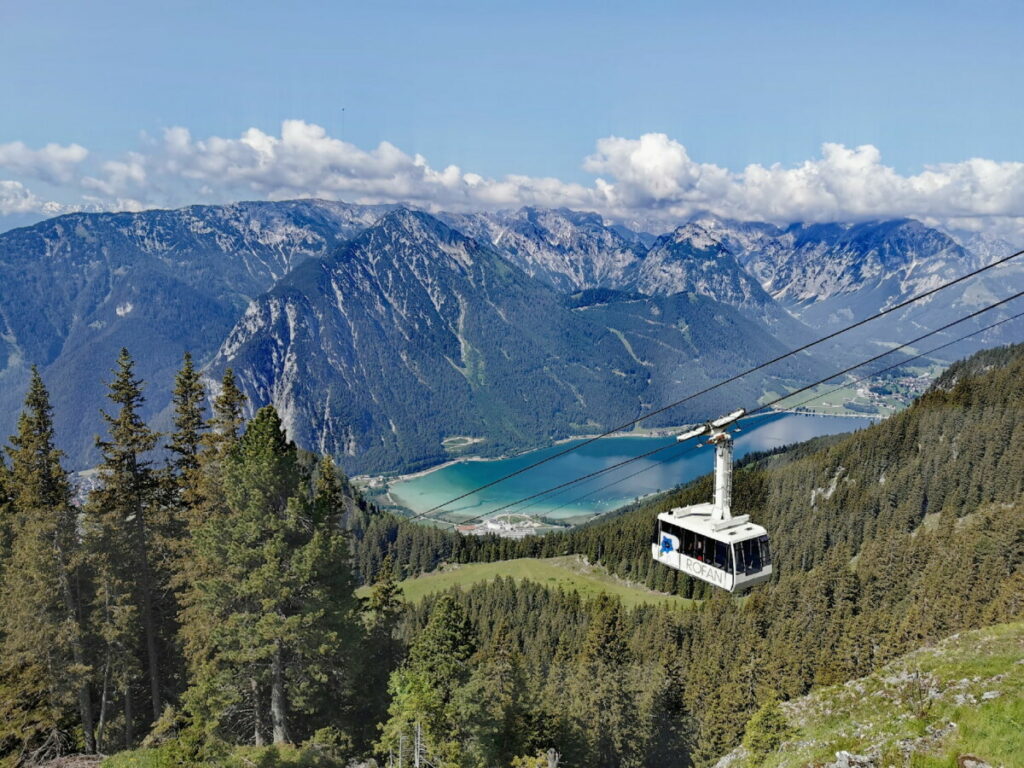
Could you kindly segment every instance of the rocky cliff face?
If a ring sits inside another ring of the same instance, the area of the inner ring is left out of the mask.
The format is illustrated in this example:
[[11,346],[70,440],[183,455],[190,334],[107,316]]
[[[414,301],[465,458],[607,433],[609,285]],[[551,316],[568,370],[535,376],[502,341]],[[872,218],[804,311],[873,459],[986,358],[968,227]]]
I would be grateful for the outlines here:
[[881,768],[893,765],[956,765],[962,768],[987,768],[1016,765],[1021,754],[1020,727],[1014,717],[1024,699],[1024,625],[1018,622],[955,635],[933,647],[923,648],[889,664],[876,674],[841,685],[824,688],[782,705],[788,728],[783,741],[771,753],[755,759],[743,746],[720,759],[714,768],[743,768],[753,763],[787,768],[817,765],[826,768]]
[[[792,348],[818,332],[836,329],[994,257],[1007,246],[985,239],[971,255],[948,236],[912,221],[786,227],[705,217],[659,237],[609,224],[595,214],[530,208],[496,213],[419,215],[402,210],[406,233],[378,231],[354,253],[344,246],[398,207],[351,205],[321,201],[289,201],[116,214],[73,214],[0,235],[0,429],[12,430],[31,364],[39,365],[53,392],[58,427],[76,467],[94,460],[93,435],[102,431],[103,382],[120,346],[129,347],[148,386],[148,413],[158,427],[166,426],[170,384],[185,349],[202,364],[239,354],[253,393],[282,403],[285,374],[272,346],[260,342],[267,359],[258,358],[254,339],[272,326],[282,340],[304,324],[318,327],[309,344],[330,338],[350,351],[319,373],[323,386],[342,375],[347,393],[356,392],[358,379],[345,365],[394,370],[403,397],[426,397],[430,409],[416,417],[430,435],[417,437],[415,456],[427,456],[436,436],[453,428],[445,409],[465,407],[465,399],[450,394],[468,386],[480,393],[501,378],[535,384],[535,359],[550,372],[531,403],[557,420],[556,432],[586,428],[651,398],[642,381],[664,383],[663,367],[698,359],[703,370],[719,369],[717,361],[750,359],[748,349]],[[827,360],[844,360],[908,338],[1024,285],[1024,266],[1003,268],[819,352]],[[351,456],[354,434],[374,435],[392,459],[404,450],[388,418],[352,413],[325,421],[310,404],[294,409],[296,430]],[[534,443],[543,432],[540,422],[514,410],[502,419],[472,417],[469,407],[459,429],[494,435],[495,445]],[[648,314],[655,311],[687,315],[679,321],[691,329],[716,313],[729,319],[737,336],[716,338],[714,351],[682,342],[674,328]],[[635,362],[611,330],[616,321],[632,329],[622,337],[644,346],[643,337],[661,341],[664,358],[650,353],[644,376],[622,375]],[[344,301],[309,293],[325,269]],[[581,323],[600,314],[606,326],[581,330]],[[580,394],[602,376],[610,377],[590,396]],[[593,343],[599,333],[612,334],[611,347]],[[301,352],[295,376],[303,375],[301,361],[320,349]],[[472,261],[456,270],[455,250]],[[484,408],[492,416],[507,406],[503,401]],[[415,394],[406,377],[425,382]],[[507,339],[516,340],[519,358],[512,354]],[[308,417],[320,426],[300,426]],[[994,334],[985,343],[1006,340]]]
[[595,288],[625,289],[634,281],[636,271],[647,249],[639,235],[620,228],[605,226],[598,214],[577,212],[564,209],[553,210],[527,207],[514,211],[485,214],[441,215],[442,219],[466,234],[491,244],[527,274],[544,282],[557,290],[565,292]]
[[104,402],[104,382],[121,346],[128,346],[137,359],[137,371],[148,383],[150,417],[168,405],[170,381],[184,351],[189,349],[200,361],[211,356],[249,302],[304,260],[322,258],[347,237],[371,224],[386,209],[312,201],[281,203],[244,203],[226,206],[195,206],[178,210],[115,214],[73,214],[0,234],[0,410],[3,429],[12,429],[24,390],[29,365],[38,364],[52,390],[57,421],[67,451],[80,466],[92,460],[92,436],[103,431],[98,409]]
[[[554,438],[605,428],[635,416],[657,388],[659,397],[688,392],[723,370],[736,372],[746,359],[782,349],[776,340],[727,306],[685,294],[672,301],[616,297],[598,307],[568,304],[557,292],[521,272],[488,244],[467,237],[427,214],[403,210],[390,214],[327,259],[303,265],[252,304],[222,346],[210,370],[214,379],[224,367],[234,367],[254,405],[273,402],[302,446],[339,455],[349,471],[420,465],[445,458],[442,439],[456,435],[483,436],[490,451],[541,445]],[[750,349],[735,357],[722,351],[734,335],[746,335]],[[753,395],[764,379],[723,394],[733,397]]]

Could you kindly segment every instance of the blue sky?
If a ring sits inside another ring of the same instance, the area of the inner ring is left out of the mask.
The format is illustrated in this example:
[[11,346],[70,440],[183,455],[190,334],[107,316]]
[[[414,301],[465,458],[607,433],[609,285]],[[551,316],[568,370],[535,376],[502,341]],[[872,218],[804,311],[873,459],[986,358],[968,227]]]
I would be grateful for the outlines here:
[[[170,126],[184,126],[196,141],[214,136],[238,139],[249,127],[278,137],[287,118],[322,127],[326,135],[369,151],[384,140],[439,170],[449,165],[492,179],[518,174],[590,185],[599,174],[582,166],[600,138],[663,134],[684,147],[690,160],[739,173],[749,164],[794,166],[821,156],[823,143],[877,147],[884,165],[905,177],[933,163],[959,163],[975,156],[1003,163],[1020,161],[1024,76],[1017,57],[1024,5],[1018,2],[557,2],[246,2],[61,2],[37,0],[0,6],[0,96],[6,108],[0,124],[0,143],[79,145],[89,151],[75,179],[135,151],[148,156]],[[113,198],[175,203],[196,192],[148,166],[145,191],[104,185],[109,194],[95,205],[115,205]],[[13,160],[0,176],[29,188],[36,197],[70,204],[83,193],[76,183],[33,174]],[[264,194],[262,186],[214,190],[207,184],[203,195]]]

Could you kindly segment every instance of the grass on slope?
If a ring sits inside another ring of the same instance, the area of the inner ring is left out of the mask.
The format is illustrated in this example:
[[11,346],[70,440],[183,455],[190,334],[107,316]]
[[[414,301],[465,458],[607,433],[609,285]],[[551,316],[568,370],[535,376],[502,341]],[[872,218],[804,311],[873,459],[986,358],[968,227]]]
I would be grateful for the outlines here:
[[[641,586],[632,585],[607,573],[602,567],[589,565],[577,556],[552,558],[526,558],[488,563],[477,563],[447,566],[441,570],[404,580],[399,584],[407,601],[417,602],[427,595],[447,590],[456,586],[467,587],[478,582],[492,580],[497,577],[511,577],[517,580],[529,580],[548,587],[575,590],[584,597],[591,597],[599,593],[609,593],[620,598],[624,606],[633,607],[642,604],[665,604],[682,608],[691,606],[694,601],[649,590]],[[358,594],[365,595],[369,593],[369,587],[362,587]]]
[[[782,705],[790,725],[797,729],[790,739],[760,764],[764,768],[783,768],[830,763],[841,750],[872,758],[875,765],[917,768],[956,768],[958,755],[974,754],[992,766],[1024,767],[1024,623],[1012,623],[956,635],[935,646],[910,653],[868,677],[813,692],[807,697]],[[727,764],[737,768],[745,763],[739,750]]]

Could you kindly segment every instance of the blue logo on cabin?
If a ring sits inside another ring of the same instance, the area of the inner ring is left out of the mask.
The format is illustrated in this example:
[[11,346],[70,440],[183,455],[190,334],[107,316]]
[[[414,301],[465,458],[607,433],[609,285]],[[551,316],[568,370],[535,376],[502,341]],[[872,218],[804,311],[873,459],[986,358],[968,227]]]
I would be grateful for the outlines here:
[[660,553],[665,554],[671,552],[673,549],[673,544],[672,539],[668,536],[663,536],[661,543],[661,548]]

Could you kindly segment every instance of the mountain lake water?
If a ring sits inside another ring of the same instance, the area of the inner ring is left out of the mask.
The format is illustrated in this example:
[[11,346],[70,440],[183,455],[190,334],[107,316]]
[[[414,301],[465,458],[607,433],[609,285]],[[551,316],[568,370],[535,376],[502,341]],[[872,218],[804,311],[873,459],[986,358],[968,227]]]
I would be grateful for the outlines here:
[[[698,440],[678,445],[672,437],[623,436],[603,438],[445,507],[443,512],[430,515],[456,523],[490,513],[492,510],[583,475],[589,474],[664,446],[663,451],[506,510],[501,513],[526,514],[568,524],[579,524],[647,495],[678,486],[713,470],[714,455],[712,446],[694,447]],[[502,459],[484,460],[462,460],[425,473],[391,482],[389,489],[392,501],[418,514],[461,494],[584,441],[580,439]],[[873,420],[864,418],[785,413],[773,413],[739,422],[741,432],[734,434],[736,458],[825,435],[849,432],[869,426]]]

